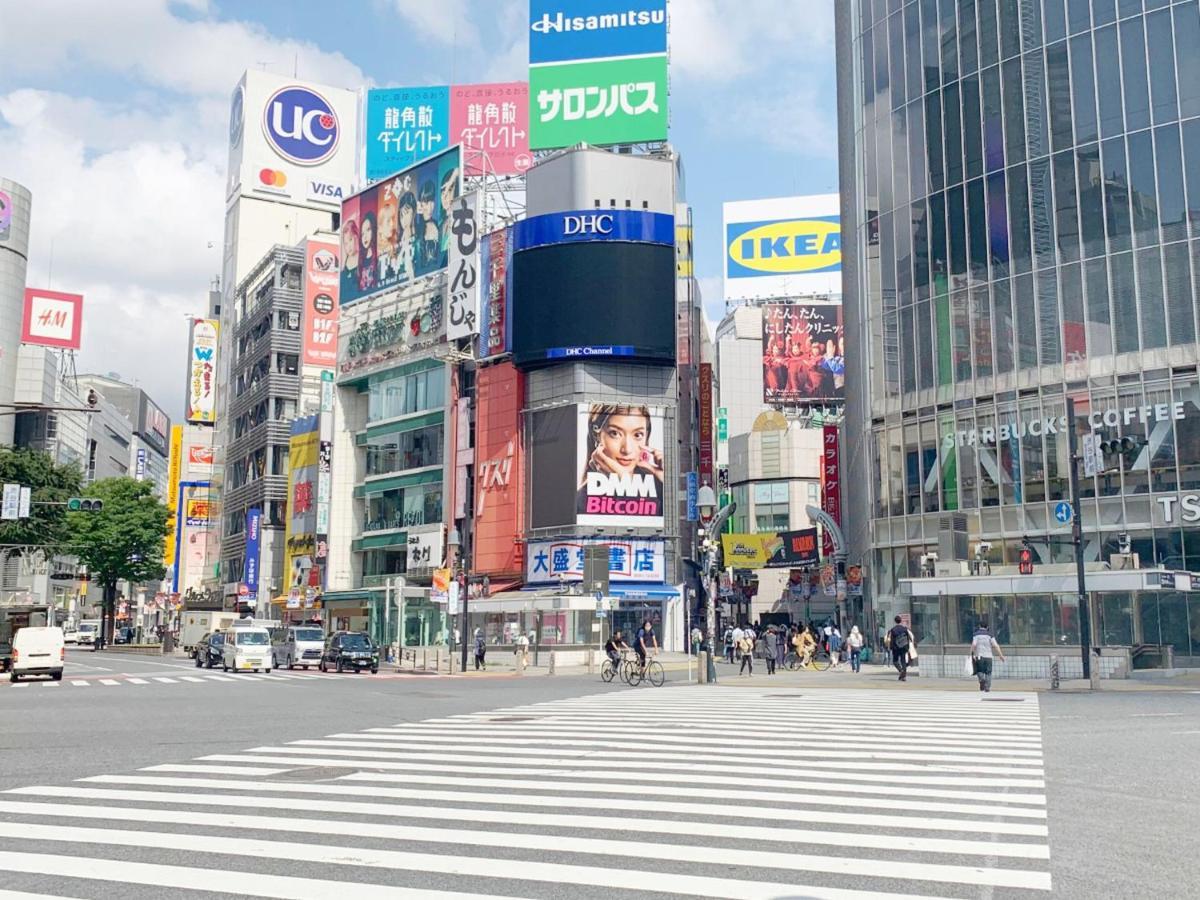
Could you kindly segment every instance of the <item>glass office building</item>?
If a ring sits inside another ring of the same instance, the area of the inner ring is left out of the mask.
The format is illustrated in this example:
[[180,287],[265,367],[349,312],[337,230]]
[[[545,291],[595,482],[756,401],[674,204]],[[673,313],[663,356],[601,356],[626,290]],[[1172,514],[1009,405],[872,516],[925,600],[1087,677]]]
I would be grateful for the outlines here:
[[[1106,456],[1102,474],[1081,480],[1085,560],[1108,561],[1125,532],[1144,566],[1200,571],[1200,387],[1197,380],[1197,287],[1200,283],[1200,2],[1191,0],[852,0],[838,4],[839,127],[842,177],[847,341],[861,348],[847,357],[848,540],[867,567],[876,610],[905,609],[898,580],[918,576],[920,555],[934,549],[951,514],[964,524],[972,547],[986,540],[992,564],[1014,564],[1026,540],[1041,565],[1073,560],[1070,527],[1056,519],[1056,505],[1070,496],[1066,399],[1076,400],[1076,433],[1131,439],[1125,453]],[[1200,605],[1182,600],[1184,616],[1169,615],[1176,652],[1200,657]],[[1161,635],[1160,622],[1142,616],[1138,636]]]

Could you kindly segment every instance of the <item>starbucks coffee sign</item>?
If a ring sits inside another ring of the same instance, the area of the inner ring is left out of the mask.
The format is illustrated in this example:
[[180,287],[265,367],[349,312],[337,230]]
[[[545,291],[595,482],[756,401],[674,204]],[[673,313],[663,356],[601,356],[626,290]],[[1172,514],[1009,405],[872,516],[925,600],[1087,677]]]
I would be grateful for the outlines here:
[[[1068,426],[1066,415],[1057,417],[1047,417],[1029,420],[1018,419],[992,427],[957,431],[943,436],[943,445],[946,449],[965,446],[988,446],[1013,440],[1044,435],[1066,434]],[[1137,424],[1149,425],[1165,421],[1181,420],[1185,418],[1184,401],[1164,403],[1092,411],[1086,419],[1092,430]]]

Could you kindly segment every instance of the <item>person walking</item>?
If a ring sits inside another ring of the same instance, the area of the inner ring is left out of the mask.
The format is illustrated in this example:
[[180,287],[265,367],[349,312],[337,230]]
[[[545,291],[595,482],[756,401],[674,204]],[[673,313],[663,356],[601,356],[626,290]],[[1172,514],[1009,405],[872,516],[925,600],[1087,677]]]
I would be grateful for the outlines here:
[[890,649],[893,663],[899,674],[898,680],[902,682],[907,681],[907,672],[909,657],[914,641],[910,630],[902,624],[901,615],[895,615],[894,620],[894,625],[888,632],[885,639],[886,646]]
[[775,626],[768,627],[762,639],[768,675],[775,675],[778,654],[781,643]]
[[980,622],[973,636],[971,647],[971,653],[974,671],[978,679],[981,692],[990,692],[994,660],[997,655],[1002,662],[1006,659],[997,641],[989,632],[985,622]]
[[831,669],[837,669],[840,665],[840,661],[842,645],[842,636],[836,624],[830,624],[827,640],[827,648],[831,661]]
[[737,659],[740,654],[740,647],[742,639],[745,637],[745,630],[739,625],[734,625],[731,635],[732,643],[730,646],[729,661],[732,665]]
[[698,654],[703,637],[701,632],[698,626],[693,626],[690,632],[691,650],[691,655],[696,655]]
[[475,670],[478,671],[482,669],[486,670],[486,642],[482,628],[476,628],[474,635],[474,641],[473,645]]
[[734,660],[735,645],[734,640],[734,630],[732,626],[727,626],[723,635],[723,649],[726,660],[729,664],[733,664]]
[[857,625],[851,627],[853,628],[847,638],[847,644],[850,655],[851,668],[854,673],[861,673],[861,654],[863,646],[863,637]]
[[751,636],[752,632],[748,630],[742,632],[741,638],[737,641],[737,648],[740,655],[741,664],[739,671],[739,676],[748,671],[749,676],[753,676],[753,666],[754,640]]
[[789,644],[787,638],[787,632],[782,626],[776,629],[776,667],[782,666]]

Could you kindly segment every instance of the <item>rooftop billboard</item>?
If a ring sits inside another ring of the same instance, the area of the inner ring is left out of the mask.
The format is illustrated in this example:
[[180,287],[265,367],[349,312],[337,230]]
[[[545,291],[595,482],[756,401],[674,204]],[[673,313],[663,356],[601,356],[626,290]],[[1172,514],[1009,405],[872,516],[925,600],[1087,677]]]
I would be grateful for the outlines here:
[[840,201],[838,193],[724,203],[725,300],[730,301],[794,297],[818,294],[841,294],[841,246]]

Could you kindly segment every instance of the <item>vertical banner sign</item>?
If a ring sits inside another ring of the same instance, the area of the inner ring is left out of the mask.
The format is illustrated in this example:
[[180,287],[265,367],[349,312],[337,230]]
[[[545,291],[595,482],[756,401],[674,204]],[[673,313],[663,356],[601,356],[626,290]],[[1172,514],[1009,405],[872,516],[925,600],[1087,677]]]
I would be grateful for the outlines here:
[[521,174],[531,166],[532,160],[529,150],[529,85],[525,82],[451,86],[450,96],[450,144],[459,143],[463,147],[464,173],[468,176],[491,174],[502,176]]
[[14,483],[8,483],[3,486],[3,493],[2,508],[0,508],[0,519],[7,520],[17,520],[19,516],[20,493],[21,485]]
[[147,451],[143,448],[139,448],[136,454],[135,475],[135,479],[139,481],[145,480],[147,463]]
[[340,271],[337,244],[310,238],[306,243],[306,260],[304,300],[302,319],[303,351],[302,364],[332,370],[336,367],[337,347],[338,302]]
[[185,420],[191,423],[214,423],[216,416],[216,371],[219,322],[214,319],[193,319],[189,355],[187,391],[185,406]]
[[478,226],[479,194],[474,192],[457,199],[451,208],[450,219],[451,239],[449,249],[448,283],[449,287],[449,310],[447,322],[447,339],[451,341],[479,334],[480,275],[479,270],[479,235]]
[[510,348],[509,334],[508,291],[507,281],[509,269],[508,262],[511,246],[508,228],[502,228],[484,238],[481,249],[481,271],[485,279],[485,286],[481,293],[479,358],[488,358],[509,352]]
[[[824,425],[823,429],[822,470],[822,509],[830,515],[839,526],[841,525],[840,506],[840,468],[839,433],[836,425]],[[823,542],[823,554],[826,559],[832,559],[833,549],[831,536],[826,531]]]
[[167,504],[168,512],[167,528],[164,546],[164,566],[169,568],[177,565],[176,521],[178,510],[178,498],[181,480],[183,445],[183,425],[175,425],[171,427],[168,468]]
[[450,90],[448,86],[425,86],[368,90],[366,106],[366,174],[368,182],[378,181],[444,150],[453,143],[448,139],[450,127]]
[[324,590],[326,566],[328,555],[328,539],[330,526],[333,419],[334,393],[334,374],[330,371],[322,371],[321,398],[319,430],[315,561],[319,569],[319,583],[315,586]]
[[713,371],[711,363],[701,363],[699,369],[699,416],[700,450],[699,458],[700,472],[700,480],[702,484],[711,486],[713,482],[714,452],[713,447]]
[[698,505],[698,493],[700,481],[698,473],[690,471],[686,473],[686,520],[690,522],[695,522],[699,520]]
[[255,600],[257,596],[259,581],[259,561],[261,545],[261,509],[257,507],[252,507],[247,510],[246,519],[246,540],[245,544],[246,556],[244,574],[244,582],[248,589],[248,599]]
[[304,576],[315,566],[317,523],[317,506],[319,487],[319,416],[308,416],[293,420],[289,440],[288,496],[285,524],[284,573],[288,589],[305,584]]

